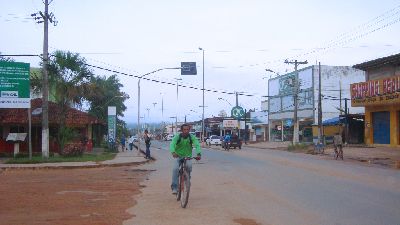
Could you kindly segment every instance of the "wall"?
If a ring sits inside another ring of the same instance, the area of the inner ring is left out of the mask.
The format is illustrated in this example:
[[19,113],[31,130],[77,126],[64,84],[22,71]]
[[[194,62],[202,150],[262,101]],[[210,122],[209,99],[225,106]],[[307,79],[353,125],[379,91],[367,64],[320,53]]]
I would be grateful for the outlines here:
[[[341,107],[344,111],[345,106],[345,102],[344,98],[350,99],[350,84],[365,81],[365,72],[351,67],[345,66],[321,66],[321,92],[324,97],[322,101],[322,120],[324,120],[336,117],[340,114],[340,111],[336,108],[340,108],[340,100],[332,100],[335,99],[339,99],[340,93],[342,98]],[[318,121],[318,109],[319,73],[319,67],[314,65],[314,71],[313,75],[314,79],[314,103],[316,110],[315,109],[314,121]],[[364,113],[364,107],[351,107],[351,102],[349,99],[347,103],[349,113],[353,114],[357,114]]]

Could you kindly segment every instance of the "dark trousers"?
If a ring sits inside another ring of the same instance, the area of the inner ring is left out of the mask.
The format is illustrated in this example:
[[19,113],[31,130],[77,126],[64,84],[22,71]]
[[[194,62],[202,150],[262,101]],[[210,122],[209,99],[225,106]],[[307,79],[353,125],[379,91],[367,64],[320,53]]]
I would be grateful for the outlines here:
[[146,150],[145,154],[146,152],[145,156],[146,158],[150,158],[150,145],[147,145],[146,143]]

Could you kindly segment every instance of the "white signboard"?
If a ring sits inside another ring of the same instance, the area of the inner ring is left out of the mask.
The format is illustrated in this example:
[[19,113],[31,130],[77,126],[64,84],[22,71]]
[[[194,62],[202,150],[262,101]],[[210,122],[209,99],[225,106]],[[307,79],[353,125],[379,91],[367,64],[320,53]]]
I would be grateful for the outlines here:
[[223,128],[238,128],[238,121],[236,120],[223,120]]

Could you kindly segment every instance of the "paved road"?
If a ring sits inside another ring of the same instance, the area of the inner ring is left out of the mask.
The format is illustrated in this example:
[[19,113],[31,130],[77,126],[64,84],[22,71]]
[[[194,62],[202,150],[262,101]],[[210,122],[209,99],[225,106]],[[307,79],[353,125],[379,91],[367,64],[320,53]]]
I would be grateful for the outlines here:
[[[193,169],[191,195],[187,209],[182,209],[170,191],[171,157],[166,149],[167,145],[164,141],[162,150],[152,150],[152,154],[157,158],[156,162],[141,166],[142,168],[155,170],[143,184],[146,186],[138,199],[138,204],[129,211],[137,216],[123,224],[161,224],[165,225],[174,224],[235,224],[234,219],[248,219],[264,225],[271,224],[347,224],[399,224],[400,218],[400,171],[362,166],[344,161],[326,160],[318,156],[299,154],[273,150],[264,150],[245,148],[239,151],[204,150],[202,161],[194,164]],[[153,141],[153,148],[159,144]]]

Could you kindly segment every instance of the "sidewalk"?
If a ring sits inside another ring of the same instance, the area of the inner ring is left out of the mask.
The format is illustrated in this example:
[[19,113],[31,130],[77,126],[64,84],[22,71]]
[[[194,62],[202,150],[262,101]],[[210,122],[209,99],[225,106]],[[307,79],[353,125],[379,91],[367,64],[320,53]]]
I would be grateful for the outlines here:
[[[354,161],[368,164],[373,165],[378,165],[393,168],[400,169],[400,148],[387,147],[379,146],[373,147],[361,145],[348,145],[343,148],[345,161]],[[292,142],[259,142],[255,143],[252,143],[244,146],[253,148],[266,149],[287,150],[287,146]],[[333,145],[327,145],[323,156],[333,159],[334,152]]]
[[8,164],[0,163],[0,170],[15,169],[45,169],[50,168],[54,169],[77,168],[94,168],[108,166],[114,166],[135,165],[139,164],[149,161],[145,159],[143,154],[138,152],[137,150],[130,151],[118,152],[115,158],[111,160],[109,160],[98,162],[89,161],[87,162],[70,162],[50,163],[28,164]]

